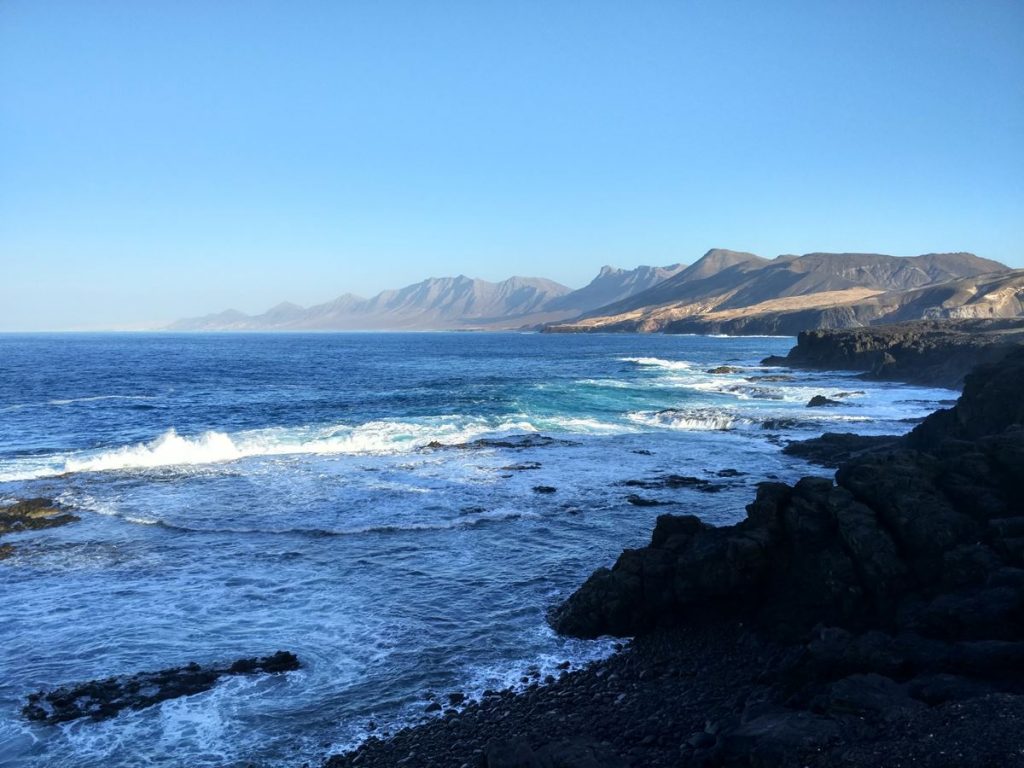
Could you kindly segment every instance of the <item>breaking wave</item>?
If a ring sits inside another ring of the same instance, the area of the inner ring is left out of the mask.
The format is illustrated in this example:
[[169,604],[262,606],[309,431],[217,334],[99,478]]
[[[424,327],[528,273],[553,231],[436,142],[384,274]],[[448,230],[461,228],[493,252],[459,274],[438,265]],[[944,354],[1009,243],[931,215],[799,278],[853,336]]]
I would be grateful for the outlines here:
[[699,431],[724,431],[733,429],[740,425],[750,423],[749,420],[733,412],[710,408],[676,409],[672,408],[654,412],[636,412],[629,414],[629,418],[638,423],[653,427]]
[[628,362],[643,366],[654,367],[671,370],[691,370],[694,366],[686,361],[675,361],[652,357],[628,357],[618,359],[622,362]]
[[230,462],[253,457],[317,454],[384,455],[411,452],[433,441],[462,442],[482,436],[538,431],[534,425],[524,420],[492,421],[453,416],[444,416],[422,421],[378,420],[356,426],[338,425],[324,427],[272,428],[228,434],[220,431],[210,431],[191,437],[180,435],[172,428],[153,440],[99,452],[46,457],[11,467],[9,471],[0,475],[0,481],[23,480],[74,473],[198,466]]

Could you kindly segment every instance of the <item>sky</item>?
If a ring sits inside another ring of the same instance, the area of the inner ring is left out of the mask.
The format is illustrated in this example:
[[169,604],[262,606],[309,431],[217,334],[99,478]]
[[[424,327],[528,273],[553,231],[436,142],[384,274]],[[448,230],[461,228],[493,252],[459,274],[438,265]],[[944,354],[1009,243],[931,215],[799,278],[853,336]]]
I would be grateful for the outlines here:
[[258,312],[285,299],[308,306],[350,291],[364,296],[433,276],[464,274],[496,281],[514,274],[546,277],[579,288],[606,263],[624,267],[692,261],[714,246],[763,254],[864,250],[901,255],[963,250],[1024,267],[1024,2],[1017,0],[752,1],[518,2],[135,0],[1,0],[0,5],[0,330],[142,327],[224,309]]

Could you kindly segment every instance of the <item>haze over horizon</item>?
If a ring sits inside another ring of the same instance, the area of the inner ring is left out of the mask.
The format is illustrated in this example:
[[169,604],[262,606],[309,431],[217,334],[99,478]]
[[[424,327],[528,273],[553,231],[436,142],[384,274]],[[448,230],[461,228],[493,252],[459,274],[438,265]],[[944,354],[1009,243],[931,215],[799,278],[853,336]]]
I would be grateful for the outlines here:
[[765,255],[858,250],[902,256],[962,250],[1024,268],[1024,5],[1015,2],[803,3],[666,3],[589,6],[586,16],[568,2],[487,7],[465,3],[368,5],[174,2],[141,5],[11,1],[0,7],[0,252],[0,331],[150,326],[232,307],[253,314],[285,300],[308,306],[347,292],[368,296],[430,277],[466,275],[496,282],[513,275],[545,277],[578,289],[605,263],[624,268],[694,261],[713,246]]

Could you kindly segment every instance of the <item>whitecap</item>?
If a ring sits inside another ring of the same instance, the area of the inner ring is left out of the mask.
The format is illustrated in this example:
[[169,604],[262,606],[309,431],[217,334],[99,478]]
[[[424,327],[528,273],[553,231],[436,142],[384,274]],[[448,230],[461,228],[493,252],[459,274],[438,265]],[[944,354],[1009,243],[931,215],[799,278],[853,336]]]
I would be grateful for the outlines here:
[[98,452],[82,452],[11,462],[0,474],[0,482],[32,479],[74,473],[203,466],[237,461],[243,458],[297,455],[386,455],[412,452],[434,441],[460,443],[486,435],[499,436],[512,433],[537,432],[537,427],[528,421],[513,419],[502,421],[448,415],[416,420],[377,420],[358,425],[333,425],[313,427],[259,429],[230,434],[220,431],[209,431],[193,436],[182,436],[173,427],[152,440]]
[[654,412],[635,412],[628,414],[629,418],[638,423],[653,427],[697,431],[727,431],[749,422],[749,420],[732,411],[709,408],[676,409],[672,408]]
[[622,362],[629,362],[638,365],[661,368],[671,370],[689,370],[694,367],[690,362],[684,361],[675,361],[652,357],[629,357],[618,359]]

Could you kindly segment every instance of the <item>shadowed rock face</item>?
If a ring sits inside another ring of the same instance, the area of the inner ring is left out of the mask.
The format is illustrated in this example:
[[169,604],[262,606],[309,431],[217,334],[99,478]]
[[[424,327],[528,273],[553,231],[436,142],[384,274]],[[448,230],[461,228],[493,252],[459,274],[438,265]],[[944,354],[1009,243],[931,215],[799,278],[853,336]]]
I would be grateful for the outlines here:
[[786,357],[769,357],[763,363],[801,368],[863,371],[869,378],[904,381],[955,388],[962,385],[965,375],[977,366],[999,361],[1014,349],[1024,346],[1024,318],[1010,318],[997,320],[923,321],[854,329],[804,331],[799,334],[797,344]]
[[969,376],[962,396],[954,408],[931,415],[906,438],[870,451],[843,464],[834,479],[807,477],[793,485],[762,483],[742,523],[714,529],[692,516],[660,516],[648,548],[624,551],[613,568],[598,571],[552,615],[556,630],[576,636],[633,635],[664,625],[685,623],[707,613],[733,612],[795,637],[821,622],[857,629],[872,626],[919,631],[949,640],[972,636],[1003,639],[1024,634],[1024,416],[1024,354],[1024,349]]
[[649,547],[624,551],[612,569],[600,569],[551,616],[556,630],[576,636],[621,635],[657,636],[656,629],[672,625],[692,632],[716,621],[738,621],[786,643],[790,649],[763,667],[752,690],[738,691],[731,713],[713,722],[681,749],[679,766],[860,766],[884,764],[891,749],[903,757],[890,763],[953,766],[1017,765],[1024,748],[1015,720],[1024,710],[1024,425],[1024,353],[1024,348],[969,375],[955,408],[934,413],[905,438],[884,438],[874,445],[852,444],[834,479],[807,476],[794,485],[762,483],[744,521],[717,529],[692,516],[659,516]]
[[180,667],[65,686],[51,691],[31,694],[22,712],[27,719],[52,724],[88,717],[94,720],[107,719],[126,709],[142,709],[169,699],[200,693],[212,687],[221,677],[233,675],[292,671],[300,667],[299,661],[291,652],[279,651],[268,657],[241,659],[227,666],[203,666],[193,663]]

